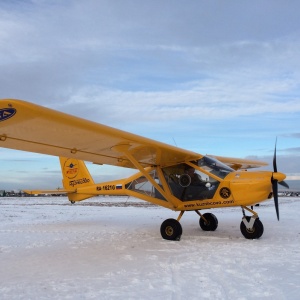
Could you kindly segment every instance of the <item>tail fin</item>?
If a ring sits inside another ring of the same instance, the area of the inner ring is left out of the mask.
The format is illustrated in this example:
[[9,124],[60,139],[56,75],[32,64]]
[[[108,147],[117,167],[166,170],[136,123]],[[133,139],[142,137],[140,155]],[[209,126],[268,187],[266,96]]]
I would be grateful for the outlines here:
[[[73,158],[60,157],[60,161],[63,178],[62,182],[63,186],[66,190],[73,190],[79,187],[84,187],[94,185],[94,182],[84,162]],[[70,201],[78,201],[86,199],[95,195],[87,194],[79,194],[72,192],[73,193],[68,193],[68,197]]]

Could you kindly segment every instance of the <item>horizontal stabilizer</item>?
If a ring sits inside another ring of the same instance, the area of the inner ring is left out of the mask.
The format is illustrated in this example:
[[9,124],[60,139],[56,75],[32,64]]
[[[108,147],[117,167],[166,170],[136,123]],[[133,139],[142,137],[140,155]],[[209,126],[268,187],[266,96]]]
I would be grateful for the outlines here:
[[74,193],[77,191],[75,190],[58,189],[54,189],[56,190],[24,190],[24,192],[31,195],[42,194],[61,194]]

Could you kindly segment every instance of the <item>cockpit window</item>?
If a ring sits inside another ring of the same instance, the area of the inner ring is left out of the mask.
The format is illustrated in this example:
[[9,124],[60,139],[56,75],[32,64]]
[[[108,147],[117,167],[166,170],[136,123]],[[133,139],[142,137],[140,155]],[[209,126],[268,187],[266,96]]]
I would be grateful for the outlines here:
[[[171,191],[174,196],[182,201],[190,201],[197,200],[212,199],[219,186],[220,182],[216,179],[201,171],[195,168],[188,164],[182,163],[174,166],[166,167],[162,169],[165,176],[166,181]],[[197,164],[197,161],[192,163]]]
[[223,179],[224,178],[230,173],[234,171],[233,169],[226,165],[216,159],[212,158],[213,157],[204,156],[204,157],[196,162],[197,165],[202,168],[206,171],[218,177]]

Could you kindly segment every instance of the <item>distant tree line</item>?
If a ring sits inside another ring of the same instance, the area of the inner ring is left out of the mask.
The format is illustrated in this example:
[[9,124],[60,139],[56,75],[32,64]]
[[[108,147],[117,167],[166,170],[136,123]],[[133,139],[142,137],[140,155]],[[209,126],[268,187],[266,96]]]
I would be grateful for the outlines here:
[[19,192],[13,191],[0,190],[0,197],[23,197],[27,195],[27,194],[22,191],[17,191]]
[[0,197],[32,197],[36,196],[43,197],[49,197],[53,196],[57,197],[62,196],[66,196],[66,194],[56,194],[50,195],[52,194],[47,194],[31,195],[26,193],[22,191],[12,191],[0,190]]

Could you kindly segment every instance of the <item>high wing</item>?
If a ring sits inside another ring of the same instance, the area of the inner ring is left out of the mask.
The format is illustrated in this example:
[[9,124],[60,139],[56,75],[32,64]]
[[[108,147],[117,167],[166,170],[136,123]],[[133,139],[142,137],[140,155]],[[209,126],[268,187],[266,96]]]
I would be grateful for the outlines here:
[[0,147],[8,148],[58,156],[69,157],[92,162],[96,164],[105,164],[131,168],[136,168],[128,159],[120,149],[125,146],[129,152],[142,167],[156,165],[165,166],[179,163],[189,160],[201,159],[202,155],[146,138],[67,114],[50,109],[20,100],[8,99],[0,100]]
[[267,164],[269,163],[261,162],[262,161],[243,159],[237,158],[223,157],[221,156],[207,155],[213,157],[235,170],[244,169],[256,168],[269,165]]
[[[123,149],[137,161],[139,165],[144,167],[157,165],[161,167],[178,164],[187,161],[197,160],[203,157],[203,155],[156,141],[107,126],[70,115],[21,100],[9,99],[0,100],[0,147],[15,149],[57,156],[69,157],[92,162],[96,164],[104,164],[132,168],[137,168],[124,152]],[[263,166],[266,163],[235,158],[229,158],[213,156],[236,170]]]

